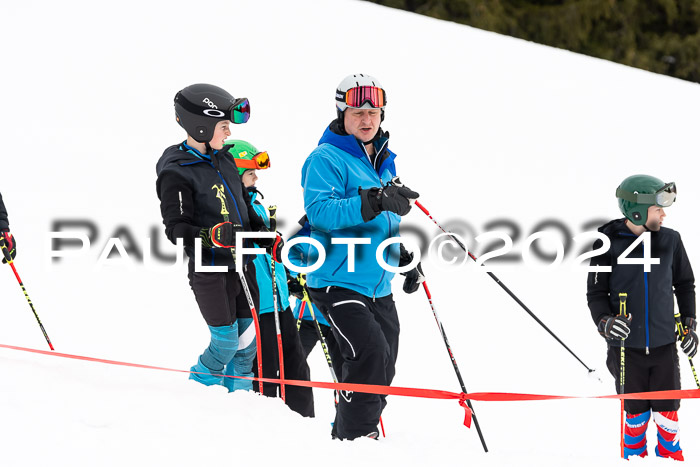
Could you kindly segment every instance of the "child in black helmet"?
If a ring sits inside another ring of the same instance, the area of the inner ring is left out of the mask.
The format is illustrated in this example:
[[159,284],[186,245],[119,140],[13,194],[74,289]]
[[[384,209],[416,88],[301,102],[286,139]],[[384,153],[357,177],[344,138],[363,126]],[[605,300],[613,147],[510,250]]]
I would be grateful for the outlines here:
[[[236,247],[234,234],[238,231],[268,231],[264,223],[255,212],[232,159],[224,155],[224,140],[231,135],[229,125],[246,123],[250,114],[248,99],[236,99],[223,89],[209,84],[195,84],[182,89],[175,97],[176,121],[187,131],[187,140],[167,148],[157,164],[158,179],[156,183],[166,235],[174,243],[181,238],[189,260],[189,280],[203,317],[208,325],[211,335],[210,343],[191,370],[190,378],[205,385],[223,384],[230,390],[253,388],[250,381],[222,376],[236,375],[251,376],[251,360],[249,345],[239,351],[239,341],[248,329],[252,320],[251,311],[244,293],[241,279],[235,270]],[[259,305],[254,266],[249,260],[245,266],[245,277],[255,305]],[[272,247],[274,239],[262,239],[255,242],[264,247]],[[206,266],[222,266],[225,272],[207,272]],[[198,244],[201,240],[201,258]]]
[[[625,218],[612,221],[597,229],[610,239],[610,247],[602,254],[591,259],[591,266],[602,266],[608,269],[589,272],[587,288],[588,305],[599,332],[607,340],[608,348],[607,367],[615,378],[617,391],[628,393],[680,389],[680,374],[676,340],[677,321],[674,315],[673,293],[677,300],[682,323],[689,331],[680,337],[682,350],[690,357],[695,355],[697,347],[694,277],[689,260],[678,232],[662,226],[665,215],[664,208],[670,206],[676,199],[676,186],[647,175],[634,175],[624,180],[617,190],[618,204]],[[624,432],[624,458],[634,455],[647,456],[645,431],[652,414],[658,430],[657,456],[684,460],[679,442],[678,419],[679,400],[626,400],[624,405],[626,413]],[[621,361],[621,348],[625,349],[624,368]],[[594,249],[601,248],[603,242],[599,239],[594,245]]]

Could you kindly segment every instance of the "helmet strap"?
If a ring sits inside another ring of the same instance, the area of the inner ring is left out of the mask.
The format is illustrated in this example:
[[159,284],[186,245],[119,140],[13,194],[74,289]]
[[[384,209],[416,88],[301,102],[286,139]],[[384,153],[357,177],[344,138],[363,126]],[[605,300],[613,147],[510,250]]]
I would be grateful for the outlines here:
[[338,127],[342,132],[345,136],[347,133],[344,126],[344,111],[342,111],[337,108],[336,107],[337,113]]

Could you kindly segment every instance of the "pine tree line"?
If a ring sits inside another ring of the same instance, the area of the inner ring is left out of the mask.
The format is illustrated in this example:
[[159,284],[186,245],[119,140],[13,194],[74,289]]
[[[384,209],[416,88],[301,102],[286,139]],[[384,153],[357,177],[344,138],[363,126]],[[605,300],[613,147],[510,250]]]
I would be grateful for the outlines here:
[[695,82],[700,82],[700,0],[367,0],[379,4],[405,10],[564,49]]

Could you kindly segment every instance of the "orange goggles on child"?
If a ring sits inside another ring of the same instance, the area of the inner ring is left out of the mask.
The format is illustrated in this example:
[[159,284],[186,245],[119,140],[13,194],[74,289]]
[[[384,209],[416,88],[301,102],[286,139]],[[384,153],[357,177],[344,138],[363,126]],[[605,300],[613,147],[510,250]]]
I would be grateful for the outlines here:
[[270,168],[270,159],[267,151],[257,153],[252,159],[247,159],[235,158],[235,163],[238,168],[249,169],[266,169]]

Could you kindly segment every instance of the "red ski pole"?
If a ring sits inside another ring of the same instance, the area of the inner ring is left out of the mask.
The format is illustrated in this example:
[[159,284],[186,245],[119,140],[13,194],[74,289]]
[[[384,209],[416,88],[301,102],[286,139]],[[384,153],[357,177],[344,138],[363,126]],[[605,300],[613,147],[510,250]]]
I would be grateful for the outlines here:
[[306,304],[306,301],[302,300],[302,302],[300,306],[299,315],[297,321],[297,331],[299,331],[304,313]]
[[23,283],[16,269],[12,258],[7,248],[4,235],[0,235],[0,246],[7,263],[10,265],[19,284],[37,321],[44,336],[51,350],[55,350],[52,344],[42,323],[41,322]]
[[[255,307],[251,292],[242,270],[239,270],[238,272],[241,283],[251,311],[255,327],[256,335],[256,349],[258,373],[258,378],[263,378],[262,367],[261,337],[258,313]],[[259,379],[259,390],[260,394],[263,394],[263,382]]]

